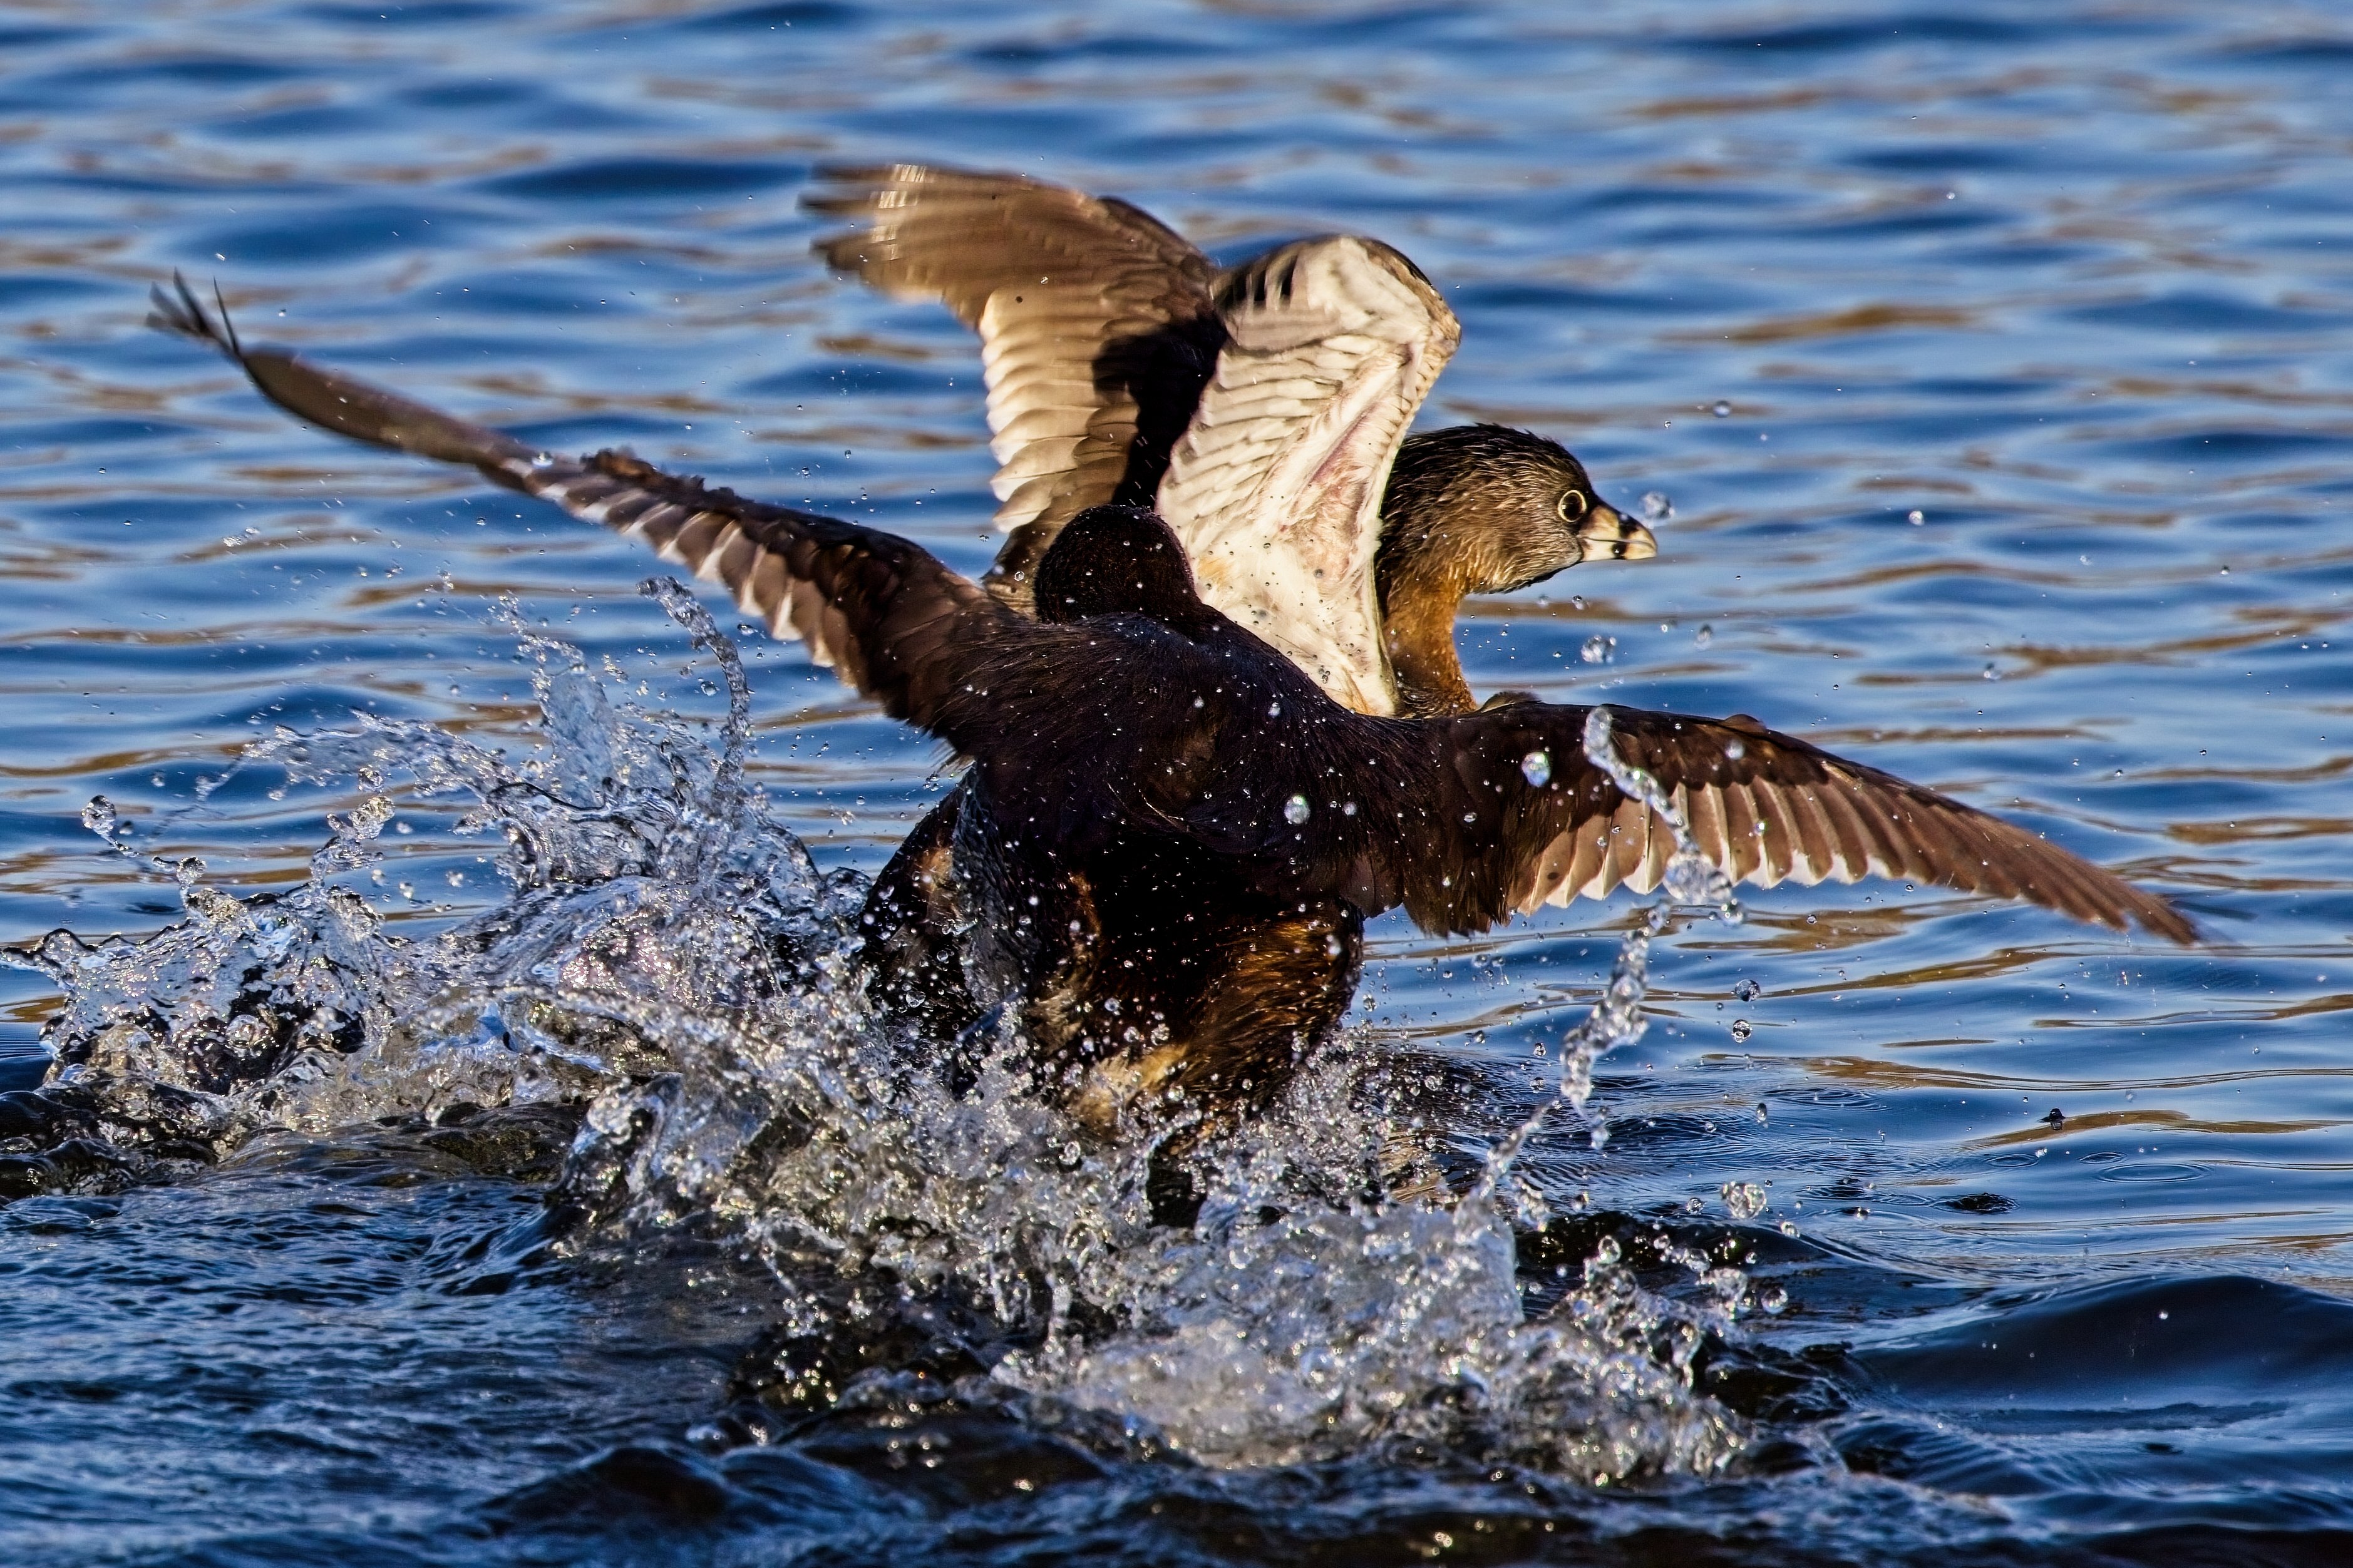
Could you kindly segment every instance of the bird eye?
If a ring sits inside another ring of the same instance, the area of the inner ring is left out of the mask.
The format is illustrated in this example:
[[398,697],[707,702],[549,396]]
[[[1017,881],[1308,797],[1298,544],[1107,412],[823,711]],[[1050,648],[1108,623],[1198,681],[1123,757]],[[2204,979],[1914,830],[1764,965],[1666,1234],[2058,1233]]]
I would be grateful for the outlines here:
[[1582,519],[1589,509],[1589,500],[1581,490],[1571,489],[1563,492],[1556,505],[1557,514],[1563,521],[1573,523]]

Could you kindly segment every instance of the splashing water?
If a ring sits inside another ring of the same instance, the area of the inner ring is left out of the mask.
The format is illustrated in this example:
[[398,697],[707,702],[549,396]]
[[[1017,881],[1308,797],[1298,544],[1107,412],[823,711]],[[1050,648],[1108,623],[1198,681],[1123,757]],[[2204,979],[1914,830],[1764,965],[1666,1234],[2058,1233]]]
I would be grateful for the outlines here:
[[[1663,900],[1624,942],[1604,994],[1561,1043],[1557,1083],[1451,1196],[1420,1154],[1432,1131],[1388,1099],[1370,1041],[1348,1034],[1312,1058],[1268,1119],[1202,1140],[1187,1153],[1204,1204],[1189,1229],[1155,1224],[1148,1181],[1165,1129],[1105,1144],[1035,1095],[1005,1049],[960,1093],[925,1068],[925,1043],[866,1009],[856,964],[858,878],[822,874],[745,778],[750,694],[733,647],[682,588],[655,582],[650,592],[720,667],[730,702],[717,752],[680,721],[613,700],[577,649],[505,619],[529,668],[545,743],[519,761],[426,725],[359,717],[353,730],[264,740],[240,766],[280,765],[300,782],[357,780],[367,794],[337,816],[301,889],[242,897],[206,882],[199,862],[145,862],[177,885],[192,918],[148,939],[90,943],[61,931],[19,956],[66,992],[47,1096],[110,1161],[103,1180],[179,1174],[252,1142],[397,1116],[443,1122],[500,1111],[566,1109],[579,1122],[554,1196],[575,1254],[689,1229],[765,1260],[777,1282],[776,1315],[786,1340],[853,1336],[893,1312],[944,1300],[966,1304],[998,1337],[973,1373],[926,1396],[1015,1404],[1036,1419],[1104,1412],[1124,1431],[1216,1465],[1282,1465],[1401,1447],[1540,1467],[1595,1482],[1722,1469],[1746,1444],[1743,1424],[1692,1389],[1695,1357],[1753,1305],[1742,1271],[1672,1245],[1662,1255],[1690,1278],[1672,1300],[1641,1285],[1605,1237],[1559,1299],[1531,1317],[1515,1258],[1515,1233],[1550,1218],[1546,1196],[1518,1168],[1529,1143],[1562,1111],[1607,1138],[1590,1107],[1596,1058],[1641,1037],[1649,946],[1668,921]],[[503,900],[431,935],[407,936],[359,889],[382,861],[399,775],[420,795],[470,795],[460,832],[500,835]],[[1616,753],[1607,709],[1593,711],[1585,752],[1676,832],[1666,900],[1737,915],[1727,883],[1694,848],[1657,784]],[[885,1357],[849,1370],[829,1399],[905,1400],[904,1370]],[[111,806],[93,801],[90,826],[126,856]],[[101,1180],[66,1161],[45,1180]]]

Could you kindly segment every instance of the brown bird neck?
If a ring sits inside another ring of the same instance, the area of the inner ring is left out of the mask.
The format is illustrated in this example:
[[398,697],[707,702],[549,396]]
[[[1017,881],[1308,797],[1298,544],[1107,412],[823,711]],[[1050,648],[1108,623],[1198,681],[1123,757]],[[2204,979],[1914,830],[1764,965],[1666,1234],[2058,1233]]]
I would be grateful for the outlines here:
[[1460,551],[1449,549],[1440,529],[1409,523],[1388,533],[1377,567],[1386,646],[1399,689],[1402,713],[1415,718],[1472,712],[1478,704],[1464,677],[1453,639],[1453,625],[1461,601],[1472,589],[1472,564]]

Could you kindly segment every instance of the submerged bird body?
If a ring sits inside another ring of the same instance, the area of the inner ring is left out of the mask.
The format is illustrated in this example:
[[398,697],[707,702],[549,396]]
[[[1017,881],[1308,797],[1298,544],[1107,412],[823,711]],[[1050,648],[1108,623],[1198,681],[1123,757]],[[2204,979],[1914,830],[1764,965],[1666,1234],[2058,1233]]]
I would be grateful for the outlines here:
[[[757,503],[614,453],[568,460],[270,350],[245,351],[187,300],[162,300],[161,321],[221,346],[283,407],[352,437],[459,462],[630,535],[730,590],[738,603],[900,717],[970,757],[967,805],[942,837],[966,920],[957,956],[971,1005],[1009,1010],[1041,1076],[1095,1125],[1176,1094],[1232,1107],[1263,1100],[1343,1015],[1356,981],[1364,921],[1398,905],[1431,931],[1472,932],[1546,904],[1658,886],[1674,846],[1671,827],[1584,752],[1588,708],[1524,701],[1430,721],[1352,712],[1271,645],[1198,596],[1183,543],[1151,512],[1105,506],[1080,513],[1038,563],[1033,618],[900,537],[807,512]],[[2032,900],[2078,917],[2190,941],[2195,931],[2168,904],[1997,817],[1755,724],[1611,708],[1618,755],[1658,780],[1702,851],[1733,879],[1766,884],[1883,875]]]

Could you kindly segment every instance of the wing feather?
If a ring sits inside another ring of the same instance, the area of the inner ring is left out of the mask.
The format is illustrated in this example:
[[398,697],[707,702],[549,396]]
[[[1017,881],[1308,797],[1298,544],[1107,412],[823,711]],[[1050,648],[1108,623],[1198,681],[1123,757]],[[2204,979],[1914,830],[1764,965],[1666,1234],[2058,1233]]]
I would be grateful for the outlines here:
[[[2031,900],[2079,919],[2122,928],[2129,921],[2176,942],[2196,941],[2195,927],[2169,904],[2024,829],[1939,794],[1753,724],[1612,708],[1613,733],[1620,760],[1650,773],[1683,816],[1694,846],[1735,880],[1763,885],[1885,877]],[[1428,751],[1419,763],[1402,753],[1390,766],[1398,798],[1423,808],[1392,841],[1347,847],[1377,866],[1372,883],[1394,888],[1416,922],[1437,931],[1481,931],[1515,911],[1660,886],[1674,847],[1671,826],[1585,757],[1581,740],[1588,709],[1526,702],[1414,728],[1409,744]],[[1547,761],[1534,784],[1523,764],[1538,752]],[[1368,822],[1395,817],[1395,809],[1369,813]]]
[[1009,174],[905,164],[824,169],[807,207],[854,223],[815,246],[831,267],[899,297],[937,299],[981,336],[999,527],[1012,532],[991,578],[1010,599],[1028,604],[1027,575],[1060,528],[1084,507],[1102,503],[1150,504],[1175,442],[1193,411],[1224,335],[1211,293],[1218,268],[1192,245],[1132,205]]
[[1387,476],[1407,428],[1459,339],[1459,323],[1429,283],[1400,253],[1370,239],[1335,236],[1282,246],[1235,268],[1218,290],[1228,342],[1158,491],[1158,509],[1186,545],[1204,597],[1275,646],[1346,707],[1377,715],[1396,712],[1398,697],[1382,638],[1373,565]]
[[969,672],[1018,644],[1053,642],[1059,630],[1023,618],[911,542],[836,519],[755,501],[609,450],[577,458],[554,457],[505,432],[467,422],[277,349],[243,347],[223,320],[217,326],[183,284],[176,299],[156,289],[153,324],[205,341],[237,362],[265,396],[297,416],[356,440],[473,468],[496,483],[533,496],[651,546],[659,556],[725,588],[739,605],[762,616],[773,633],[801,637],[815,662],[830,667],[892,712],[956,743],[965,705],[957,700]]

